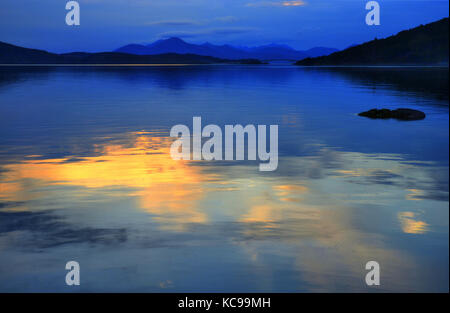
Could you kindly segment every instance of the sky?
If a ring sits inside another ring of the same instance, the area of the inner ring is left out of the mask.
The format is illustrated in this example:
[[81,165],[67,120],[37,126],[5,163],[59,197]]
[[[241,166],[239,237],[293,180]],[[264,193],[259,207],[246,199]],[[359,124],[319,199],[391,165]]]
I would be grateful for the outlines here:
[[308,49],[314,47],[331,47],[340,49],[377,38],[387,37],[400,31],[441,19],[449,16],[449,1],[431,0],[380,0],[381,16],[381,26],[368,26],[365,22],[367,0],[172,0],[79,0],[81,14],[79,26],[68,26],[65,22],[67,0],[0,0],[0,41],[57,53],[76,51],[96,52],[113,50],[130,43],[149,43],[162,38],[179,37],[188,42],[197,43],[231,44],[238,46],[254,46],[274,43],[289,45],[297,49]]

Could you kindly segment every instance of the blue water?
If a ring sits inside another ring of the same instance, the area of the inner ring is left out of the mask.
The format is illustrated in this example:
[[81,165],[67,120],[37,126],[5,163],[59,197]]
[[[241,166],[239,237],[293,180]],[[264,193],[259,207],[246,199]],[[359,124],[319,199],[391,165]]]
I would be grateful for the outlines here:
[[[448,291],[448,204],[449,141],[448,68],[304,68],[285,65],[227,66],[128,67],[0,67],[0,292],[201,292],[307,292]],[[192,125],[192,116],[201,116],[203,124],[252,124],[279,125],[279,166],[275,172],[260,172],[256,161],[175,161],[170,156],[170,128],[177,124]],[[373,120],[357,116],[358,112],[381,107],[394,108],[407,107],[424,111],[428,117],[420,121]],[[365,263],[376,260],[381,266],[381,286],[365,285]],[[65,264],[72,260],[79,262],[81,269],[81,286],[67,286]]]

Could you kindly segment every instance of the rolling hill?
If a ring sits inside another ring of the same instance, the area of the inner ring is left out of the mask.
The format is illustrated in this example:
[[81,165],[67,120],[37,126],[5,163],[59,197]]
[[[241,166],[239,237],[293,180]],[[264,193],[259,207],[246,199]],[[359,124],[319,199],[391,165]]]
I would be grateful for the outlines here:
[[56,54],[41,50],[25,48],[6,43],[0,42],[0,64],[203,64],[226,63],[253,64],[261,64],[258,60],[249,59],[243,60],[228,60],[207,56],[192,54],[186,54],[168,53],[152,55],[138,55],[132,54],[111,52],[93,53],[78,52],[62,54]]
[[336,52],[327,56],[312,58],[307,58],[296,62],[296,65],[308,66],[343,65],[444,65],[448,66],[449,62],[449,19],[445,18],[440,20],[426,25],[422,25],[412,29],[403,31],[387,38],[378,40],[376,39],[363,44],[350,47],[342,51]]

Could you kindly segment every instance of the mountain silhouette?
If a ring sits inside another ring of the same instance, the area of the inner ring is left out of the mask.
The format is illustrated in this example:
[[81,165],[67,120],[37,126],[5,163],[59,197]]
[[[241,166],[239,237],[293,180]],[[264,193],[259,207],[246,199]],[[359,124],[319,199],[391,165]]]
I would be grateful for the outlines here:
[[448,66],[449,62],[449,18],[445,18],[438,21],[425,25],[421,25],[415,28],[403,31],[397,34],[384,39],[376,39],[360,45],[352,46],[344,50],[325,56],[314,58],[301,59],[295,64],[304,66],[319,65],[444,65]]
[[261,64],[261,62],[253,59],[237,60],[230,60],[207,56],[202,55],[190,54],[165,53],[152,55],[140,55],[125,53],[108,52],[94,53],[77,52],[61,54],[56,54],[41,50],[25,48],[2,42],[0,42],[0,64],[203,64],[226,63],[253,64]]
[[129,53],[139,55],[150,55],[166,53],[193,54],[234,60],[239,59],[249,59],[272,60],[280,59],[289,60],[296,60],[311,57],[315,57],[329,54],[338,51],[337,49],[321,47],[314,48],[306,51],[298,51],[286,45],[282,45],[272,44],[250,48],[246,47],[236,47],[229,45],[215,45],[210,43],[198,44],[188,43],[179,38],[173,37],[167,39],[163,39],[147,45],[131,44],[121,47],[113,52]]

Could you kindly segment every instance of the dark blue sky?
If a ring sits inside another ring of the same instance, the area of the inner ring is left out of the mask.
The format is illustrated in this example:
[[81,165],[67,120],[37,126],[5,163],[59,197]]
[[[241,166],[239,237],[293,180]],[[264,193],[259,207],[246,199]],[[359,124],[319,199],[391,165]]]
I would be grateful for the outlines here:
[[189,42],[200,43],[207,41],[217,44],[228,43],[238,45],[251,46],[272,43],[287,44],[299,49],[306,49],[317,46],[344,48],[350,45],[370,40],[375,37],[382,38],[402,30],[437,20],[449,15],[449,2],[434,0],[381,0],[381,25],[368,27],[365,23],[366,7],[367,0],[306,0],[302,1],[252,0],[79,0],[81,11],[81,25],[69,27],[65,23],[65,0],[0,0],[0,41],[12,43],[23,46],[44,49],[54,52],[82,51],[108,51],[129,43],[148,43],[164,37],[177,36]]

